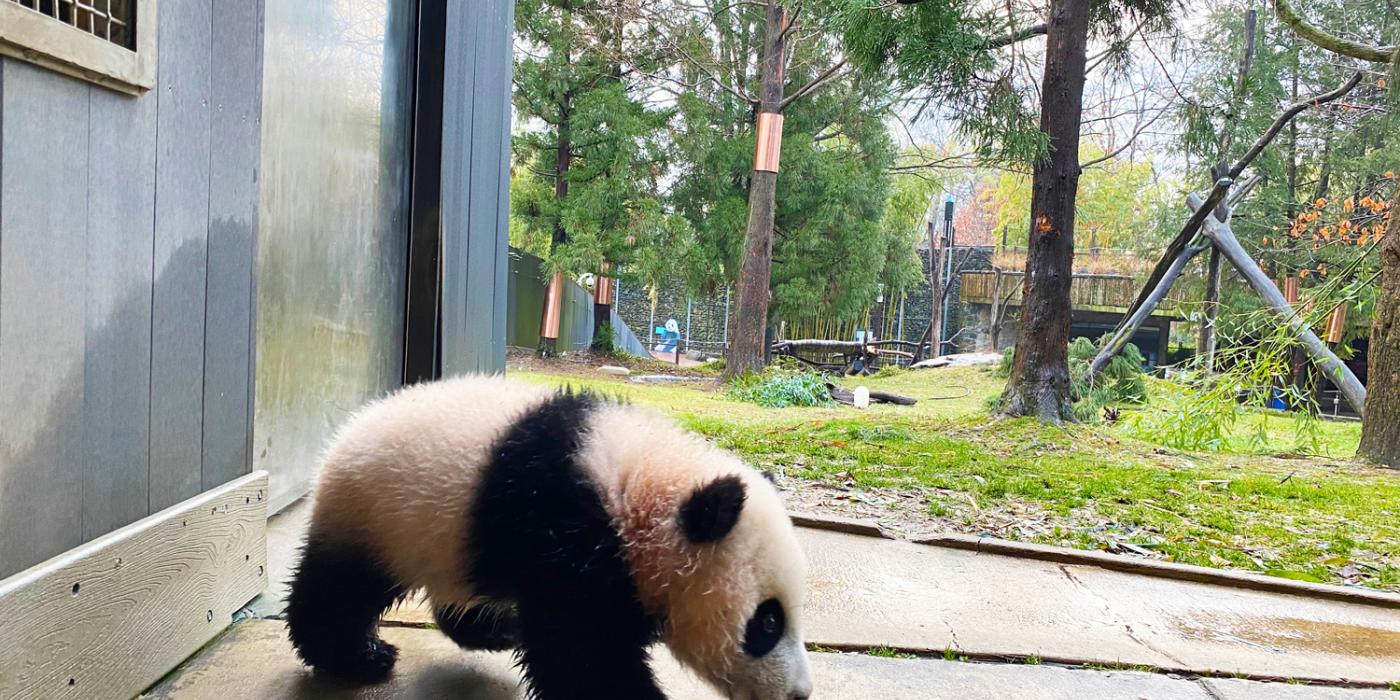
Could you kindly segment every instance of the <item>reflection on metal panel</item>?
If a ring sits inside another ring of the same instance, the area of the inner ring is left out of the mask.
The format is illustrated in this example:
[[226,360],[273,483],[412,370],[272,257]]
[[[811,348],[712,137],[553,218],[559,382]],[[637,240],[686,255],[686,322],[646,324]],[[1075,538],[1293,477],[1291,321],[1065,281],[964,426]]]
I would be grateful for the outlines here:
[[263,174],[258,252],[258,303],[254,467],[272,473],[272,508],[278,508],[302,494],[310,483],[322,443],[351,409],[398,386],[401,377],[411,106],[412,1],[406,0],[282,0],[267,5],[262,156]]

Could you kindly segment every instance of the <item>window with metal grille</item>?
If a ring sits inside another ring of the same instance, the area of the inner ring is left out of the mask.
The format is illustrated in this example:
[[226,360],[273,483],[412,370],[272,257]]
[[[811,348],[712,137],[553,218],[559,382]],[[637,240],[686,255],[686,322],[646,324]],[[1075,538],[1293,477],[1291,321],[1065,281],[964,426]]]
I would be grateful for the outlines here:
[[140,94],[154,86],[156,59],[155,44],[157,19],[154,0],[0,0],[0,54],[39,64],[60,72],[132,94]]
[[129,0],[1,0],[15,3],[131,51],[135,49],[135,4]]

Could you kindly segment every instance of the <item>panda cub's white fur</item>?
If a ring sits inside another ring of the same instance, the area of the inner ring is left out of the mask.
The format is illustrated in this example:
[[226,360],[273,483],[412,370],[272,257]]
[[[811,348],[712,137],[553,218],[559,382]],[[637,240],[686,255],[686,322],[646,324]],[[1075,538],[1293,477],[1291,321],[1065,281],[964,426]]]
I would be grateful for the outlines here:
[[305,662],[321,671],[371,681],[388,673],[397,653],[375,633],[376,618],[397,599],[419,589],[431,599],[444,632],[466,648],[515,649],[535,697],[662,697],[646,665],[646,645],[664,640],[678,659],[729,696],[756,700],[805,698],[812,692],[801,630],[805,569],[800,549],[780,498],[769,481],[734,457],[650,411],[597,398],[493,377],[472,376],[409,387],[354,414],[325,452],[303,559],[289,595],[288,624],[293,642]]

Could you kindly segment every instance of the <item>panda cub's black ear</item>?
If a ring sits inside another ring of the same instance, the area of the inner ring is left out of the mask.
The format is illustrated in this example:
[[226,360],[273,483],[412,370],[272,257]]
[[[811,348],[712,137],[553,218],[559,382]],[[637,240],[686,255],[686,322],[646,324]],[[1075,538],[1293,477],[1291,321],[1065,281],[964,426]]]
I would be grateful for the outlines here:
[[746,499],[745,485],[738,475],[729,475],[717,479],[697,489],[680,508],[679,517],[681,529],[689,541],[696,544],[711,543],[723,539],[736,525]]

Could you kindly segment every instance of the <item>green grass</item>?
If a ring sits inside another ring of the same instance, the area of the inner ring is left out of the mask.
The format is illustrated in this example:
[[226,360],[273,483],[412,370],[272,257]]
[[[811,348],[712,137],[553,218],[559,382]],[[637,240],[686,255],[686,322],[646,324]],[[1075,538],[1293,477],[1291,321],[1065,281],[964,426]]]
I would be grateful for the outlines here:
[[1131,671],[1147,673],[1154,673],[1158,671],[1156,667],[1149,665],[1138,665],[1118,663],[1107,664],[1089,663],[1082,666],[1085,670],[1104,671]]
[[[1354,583],[1400,591],[1400,472],[1368,467],[1349,460],[1359,436],[1359,423],[1321,422],[1317,447],[1327,458],[1301,455],[1290,416],[1252,414],[1234,426],[1221,452],[1189,452],[1165,449],[1134,437],[1125,425],[1049,427],[1026,419],[997,419],[986,415],[986,400],[1001,390],[1002,382],[979,368],[947,368],[844,381],[921,399],[915,407],[876,405],[867,410],[839,407],[767,409],[726,398],[713,383],[647,385],[530,373],[517,375],[528,381],[593,387],[675,415],[685,426],[740,454],[754,466],[803,482],[889,495],[917,504],[915,514],[935,529],[994,534],[1013,539],[1089,549],[1127,543],[1161,553],[1167,561],[1248,570],[1299,580]],[[1251,433],[1263,429],[1263,441]]]
[[866,655],[883,658],[910,659],[917,658],[912,654],[899,652],[895,649],[887,646],[878,646],[868,649]]

